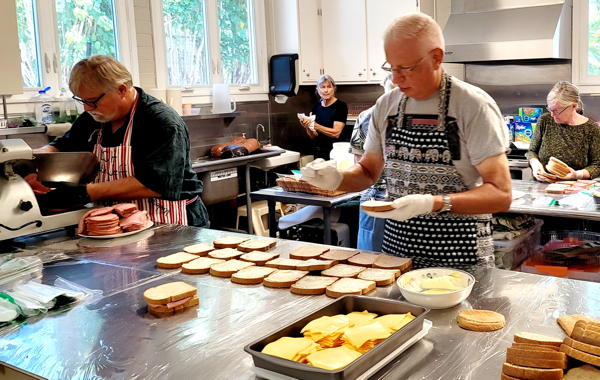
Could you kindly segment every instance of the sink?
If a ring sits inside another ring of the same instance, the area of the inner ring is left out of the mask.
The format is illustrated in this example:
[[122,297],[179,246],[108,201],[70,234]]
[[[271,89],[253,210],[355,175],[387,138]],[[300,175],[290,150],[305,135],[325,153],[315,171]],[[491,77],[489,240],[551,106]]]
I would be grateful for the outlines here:
[[250,163],[250,167],[255,167],[266,171],[270,170],[276,167],[292,163],[299,162],[300,158],[300,153],[295,151],[285,150],[284,152],[277,156],[270,157],[257,161]]

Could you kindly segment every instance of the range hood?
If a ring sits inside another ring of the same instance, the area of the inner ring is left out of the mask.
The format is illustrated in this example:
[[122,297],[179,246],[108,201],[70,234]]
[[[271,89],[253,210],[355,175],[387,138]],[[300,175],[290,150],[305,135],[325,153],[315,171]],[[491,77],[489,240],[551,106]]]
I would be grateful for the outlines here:
[[571,0],[451,0],[451,13],[444,30],[446,49],[445,62],[474,62],[526,60],[562,60],[571,58],[571,42],[572,4]]

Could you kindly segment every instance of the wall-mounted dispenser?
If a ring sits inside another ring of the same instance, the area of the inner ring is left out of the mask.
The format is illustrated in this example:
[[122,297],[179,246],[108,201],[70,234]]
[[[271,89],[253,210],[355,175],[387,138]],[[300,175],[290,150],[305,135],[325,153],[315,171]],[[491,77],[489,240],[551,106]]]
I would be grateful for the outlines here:
[[269,93],[275,97],[275,101],[279,103],[286,103],[287,97],[296,95],[298,90],[298,82],[296,78],[298,54],[282,54],[274,55],[270,58],[269,67],[269,77],[270,81],[269,86]]

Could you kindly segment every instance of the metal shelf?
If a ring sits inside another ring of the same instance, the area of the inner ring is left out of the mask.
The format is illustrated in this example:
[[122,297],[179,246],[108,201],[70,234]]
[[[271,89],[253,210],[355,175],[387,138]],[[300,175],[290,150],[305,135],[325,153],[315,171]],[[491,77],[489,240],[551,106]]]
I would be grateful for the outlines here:
[[38,133],[42,133],[46,132],[46,126],[36,126],[34,127],[28,127],[10,128],[0,129],[0,136],[13,135],[19,134]]

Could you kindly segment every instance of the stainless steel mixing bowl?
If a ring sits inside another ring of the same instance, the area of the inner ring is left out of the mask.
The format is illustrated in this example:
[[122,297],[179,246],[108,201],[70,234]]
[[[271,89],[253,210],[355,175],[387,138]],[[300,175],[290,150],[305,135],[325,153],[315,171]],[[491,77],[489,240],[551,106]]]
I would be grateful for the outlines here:
[[34,163],[37,168],[38,178],[41,182],[67,182],[77,184],[85,184],[91,182],[95,177],[99,168],[99,163],[95,155],[89,152],[56,152],[52,153],[39,153],[35,154]]

